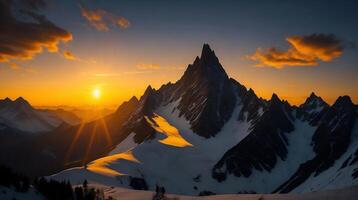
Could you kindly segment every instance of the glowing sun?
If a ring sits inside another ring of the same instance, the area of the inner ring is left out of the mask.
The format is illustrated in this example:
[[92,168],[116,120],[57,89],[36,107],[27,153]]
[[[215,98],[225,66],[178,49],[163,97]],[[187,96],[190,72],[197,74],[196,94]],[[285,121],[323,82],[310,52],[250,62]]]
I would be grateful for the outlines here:
[[101,90],[97,88],[96,88],[92,91],[92,95],[94,99],[99,99],[101,95]]

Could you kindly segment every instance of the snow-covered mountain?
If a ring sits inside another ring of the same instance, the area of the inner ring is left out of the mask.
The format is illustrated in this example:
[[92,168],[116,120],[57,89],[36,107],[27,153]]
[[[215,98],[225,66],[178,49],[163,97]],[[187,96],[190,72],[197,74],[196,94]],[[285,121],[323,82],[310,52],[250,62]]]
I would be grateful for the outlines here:
[[37,134],[50,131],[54,129],[64,122],[59,116],[54,113],[35,109],[30,105],[28,101],[21,97],[20,97],[13,101],[11,99],[7,98],[0,100],[0,126],[2,129],[9,128],[15,129],[25,133]]
[[196,57],[195,61],[189,65],[183,76],[175,83],[168,83],[156,90],[149,86],[139,101],[134,97],[119,108],[117,112],[105,119],[109,126],[108,131],[117,138],[112,151],[82,167],[72,168],[51,176],[56,179],[68,179],[75,183],[82,183],[84,179],[103,185],[153,190],[156,185],[165,186],[169,193],[196,195],[201,194],[245,193],[302,192],[344,187],[358,184],[358,138],[357,109],[348,96],[340,96],[332,106],[313,93],[307,98],[306,102],[298,107],[291,105],[274,94],[270,100],[258,98],[252,89],[248,89],[233,79],[229,78],[214,52],[205,43],[200,57]]

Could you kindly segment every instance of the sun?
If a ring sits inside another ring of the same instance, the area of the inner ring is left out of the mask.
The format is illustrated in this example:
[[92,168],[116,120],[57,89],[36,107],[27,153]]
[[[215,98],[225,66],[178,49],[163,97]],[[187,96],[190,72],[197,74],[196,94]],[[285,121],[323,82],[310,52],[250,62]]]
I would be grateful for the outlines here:
[[101,90],[99,88],[95,88],[94,90],[93,88],[92,95],[94,99],[99,99],[101,96]]

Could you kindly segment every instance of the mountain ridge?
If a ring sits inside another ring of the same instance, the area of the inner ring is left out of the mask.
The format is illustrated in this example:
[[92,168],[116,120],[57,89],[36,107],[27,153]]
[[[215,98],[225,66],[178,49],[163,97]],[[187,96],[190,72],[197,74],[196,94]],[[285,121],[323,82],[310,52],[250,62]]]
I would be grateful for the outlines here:
[[[293,106],[274,93],[268,101],[258,97],[253,89],[246,87],[234,79],[228,76],[215,53],[208,44],[204,44],[200,57],[196,57],[179,80],[174,83],[163,84],[158,90],[149,85],[140,98],[133,97],[119,106],[116,112],[94,121],[75,126],[60,127],[45,140],[56,147],[51,150],[58,157],[50,162],[59,166],[55,170],[77,166],[60,172],[50,177],[60,180],[69,179],[75,183],[81,183],[85,179],[103,184],[153,190],[157,184],[165,186],[170,193],[197,195],[196,194],[212,192],[217,194],[232,193],[260,193],[304,191],[319,190],[331,187],[335,188],[358,184],[358,158],[358,150],[357,110],[349,96],[339,96],[333,105],[328,105],[323,99],[312,92],[300,106]],[[322,176],[329,172],[332,176]],[[58,148],[55,143],[62,143]],[[333,170],[340,167],[338,172]],[[67,133],[64,139],[63,132]]]

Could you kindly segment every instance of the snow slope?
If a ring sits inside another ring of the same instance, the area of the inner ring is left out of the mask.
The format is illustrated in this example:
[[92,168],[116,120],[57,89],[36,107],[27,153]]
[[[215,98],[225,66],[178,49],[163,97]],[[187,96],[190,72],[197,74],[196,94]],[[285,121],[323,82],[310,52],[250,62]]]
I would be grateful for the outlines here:
[[348,148],[345,154],[342,155],[339,159],[335,161],[334,166],[331,167],[317,176],[312,175],[302,184],[293,190],[293,192],[298,193],[322,190],[347,187],[351,185],[358,185],[358,179],[354,179],[352,176],[353,172],[357,167],[357,164],[353,165],[349,165],[345,167],[342,167],[344,162],[351,157],[353,153],[358,147],[358,120],[356,120],[355,126],[352,133],[351,140],[352,142]]
[[[262,171],[254,169],[252,174],[248,177],[239,177],[229,174],[226,180],[220,183],[212,177],[212,168],[225,152],[247,136],[250,131],[251,122],[237,120],[242,107],[239,100],[230,119],[215,137],[206,139],[196,134],[191,131],[189,122],[179,115],[177,107],[179,100],[168,104],[159,106],[156,110],[153,117],[146,117],[146,119],[157,132],[154,139],[138,144],[133,142],[134,133],[131,134],[107,156],[89,163],[87,168],[83,167],[70,169],[64,171],[51,177],[59,180],[68,179],[73,183],[80,184],[86,179],[97,184],[119,187],[129,187],[132,178],[143,178],[150,190],[154,190],[156,185],[164,185],[169,193],[178,194],[198,195],[201,191],[210,191],[220,194],[244,192],[267,193],[272,192],[296,172],[300,164],[312,159],[315,155],[311,143],[316,127],[311,125],[306,121],[295,119],[293,123],[295,128],[287,137],[287,155],[285,159],[279,159],[273,169],[269,171]],[[351,149],[347,151],[347,155],[342,157],[333,168],[317,177],[313,177],[312,182],[293,192],[308,192],[312,190],[328,189],[346,187],[352,184],[352,178],[346,182],[347,178],[352,176],[347,172],[338,175],[346,178],[335,178],[337,169],[358,145],[358,135],[352,139]],[[333,178],[338,184],[322,186],[323,183],[330,184]],[[357,135],[357,129],[353,135]]]
[[[241,106],[237,105],[230,120],[224,126],[219,134],[214,138],[206,139],[197,135],[190,130],[190,124],[182,117],[180,117],[177,109],[178,101],[161,106],[155,110],[156,115],[152,119],[146,118],[157,131],[156,138],[152,140],[144,142],[133,148],[132,135],[115,148],[109,156],[94,161],[85,168],[75,168],[63,171],[51,177],[57,179],[69,179],[73,183],[82,183],[84,179],[104,185],[127,186],[130,179],[127,175],[144,178],[150,189],[154,189],[156,184],[165,185],[168,191],[173,193],[197,195],[202,190],[211,189],[215,189],[217,182],[211,178],[211,171],[212,167],[222,155],[226,151],[231,147],[236,144],[248,134],[249,123],[237,120]],[[127,149],[126,153],[123,149]]]
[[[323,191],[303,194],[236,194],[218,195],[197,197],[191,196],[171,195],[167,195],[168,200],[227,200],[356,200],[358,195],[358,186],[348,187],[343,189]],[[107,187],[99,185],[89,185],[97,188],[101,187],[104,191],[106,196],[111,196],[119,200],[148,200],[152,199],[153,192],[149,191],[141,191],[122,188],[114,187],[116,188]]]

